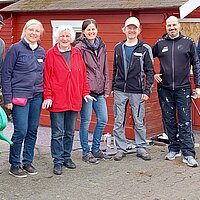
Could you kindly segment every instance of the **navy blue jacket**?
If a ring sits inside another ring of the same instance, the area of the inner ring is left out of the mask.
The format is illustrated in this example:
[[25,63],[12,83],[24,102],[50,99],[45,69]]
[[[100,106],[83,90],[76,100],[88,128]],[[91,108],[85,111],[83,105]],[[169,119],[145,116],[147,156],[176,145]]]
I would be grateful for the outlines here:
[[[154,81],[154,72],[153,57],[151,47],[145,43],[141,41],[139,41],[136,47],[132,53],[131,60],[129,66],[126,67],[127,63],[126,61],[124,45],[125,45],[125,41],[122,41],[115,46],[114,57],[113,69],[112,90],[115,90],[128,93],[145,94],[149,96],[151,91],[152,85]],[[145,79],[145,75],[146,77],[146,82]]]
[[196,87],[200,87],[200,64],[195,43],[191,38],[180,35],[178,38],[172,39],[166,34],[161,38],[163,39],[158,40],[152,48],[153,53],[154,57],[158,57],[160,62],[160,72],[162,75],[162,82],[158,84],[159,87],[163,87],[171,90],[191,88],[190,77],[190,73],[191,65],[193,66],[194,82]]
[[44,63],[45,53],[43,48],[39,46],[34,50],[30,48],[28,43],[23,39],[16,43],[9,48],[4,61],[2,72],[2,90],[5,104],[11,103],[13,97],[27,98],[31,98],[38,93],[43,92],[43,75]]
[[199,58],[200,60],[200,36],[199,38],[197,48],[197,50]]

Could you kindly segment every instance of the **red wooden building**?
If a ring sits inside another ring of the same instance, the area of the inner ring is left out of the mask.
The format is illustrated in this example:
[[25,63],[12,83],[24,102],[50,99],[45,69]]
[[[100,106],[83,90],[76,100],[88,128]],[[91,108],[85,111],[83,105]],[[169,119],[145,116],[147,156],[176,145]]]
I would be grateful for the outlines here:
[[[77,32],[77,33],[81,31],[81,21],[87,18],[92,18],[97,19],[99,34],[107,45],[109,60],[110,79],[112,74],[113,52],[115,44],[124,39],[124,35],[121,30],[124,24],[124,21],[130,16],[136,16],[141,20],[142,28],[141,39],[152,45],[165,33],[165,21],[168,16],[173,15],[179,17],[179,7],[183,5],[188,0],[145,0],[141,1],[137,0],[119,0],[115,1],[111,0],[58,0],[60,1],[52,0],[45,1],[37,0],[20,0],[17,2],[0,10],[0,11],[7,19],[5,20],[6,24],[4,31],[3,38],[7,42],[7,47],[20,39],[21,31],[26,21],[34,17],[43,23],[45,30],[41,43],[45,50],[49,49],[52,45],[52,35],[54,30],[59,24],[68,23],[72,25]],[[154,135],[163,132],[162,122],[160,108],[158,101],[156,89],[156,84],[154,84],[153,91],[150,99],[146,104],[146,118],[145,118],[148,136]],[[104,132],[112,132],[114,120],[113,115],[113,99],[111,96],[107,101],[109,117],[108,123]],[[127,137],[132,138],[133,136],[133,124],[130,106],[127,113],[126,130]],[[41,120],[41,125],[49,125],[49,115],[48,111],[42,111]],[[200,19],[200,9],[196,8],[187,17],[190,19]],[[195,129],[200,129],[200,118],[194,108],[194,125]],[[90,130],[92,131],[94,126],[95,117],[93,117]],[[155,62],[155,69],[157,72],[159,68],[157,59]],[[193,23],[192,20],[186,23]]]

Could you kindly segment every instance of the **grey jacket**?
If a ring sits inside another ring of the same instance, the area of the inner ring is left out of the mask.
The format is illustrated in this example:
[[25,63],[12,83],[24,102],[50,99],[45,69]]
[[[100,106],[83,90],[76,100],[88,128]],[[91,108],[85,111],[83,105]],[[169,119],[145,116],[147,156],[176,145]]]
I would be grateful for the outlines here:
[[5,45],[4,41],[0,38],[0,89],[2,87],[1,80],[2,69],[3,65],[4,57]]

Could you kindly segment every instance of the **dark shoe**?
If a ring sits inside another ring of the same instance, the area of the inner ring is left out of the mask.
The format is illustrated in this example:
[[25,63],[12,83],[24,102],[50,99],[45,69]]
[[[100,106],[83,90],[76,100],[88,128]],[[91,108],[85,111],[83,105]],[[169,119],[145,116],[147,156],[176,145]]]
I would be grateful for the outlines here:
[[82,156],[82,160],[88,163],[94,164],[98,164],[99,163],[97,159],[98,158],[95,158],[91,152],[88,153]]
[[75,163],[71,160],[73,159],[66,159],[63,164],[66,168],[73,169],[77,168],[76,167]]
[[149,160],[151,160],[151,158],[150,154],[145,151],[143,152],[135,154],[138,156],[136,157],[139,157],[146,161]]
[[37,170],[30,164],[25,164],[23,167],[23,168],[28,174],[32,175],[36,175],[37,174]]
[[61,175],[62,173],[62,165],[60,164],[54,164],[53,174],[54,173],[56,175]]
[[112,157],[104,153],[102,153],[104,152],[100,150],[96,152],[92,152],[93,156],[98,159],[102,159],[107,160],[111,159]]
[[15,177],[19,178],[23,178],[27,177],[27,173],[20,167],[16,167],[18,168],[10,168],[9,174],[14,176]]
[[126,154],[122,151],[118,151],[114,157],[115,162],[116,161],[119,161],[123,159],[124,156],[125,158]]

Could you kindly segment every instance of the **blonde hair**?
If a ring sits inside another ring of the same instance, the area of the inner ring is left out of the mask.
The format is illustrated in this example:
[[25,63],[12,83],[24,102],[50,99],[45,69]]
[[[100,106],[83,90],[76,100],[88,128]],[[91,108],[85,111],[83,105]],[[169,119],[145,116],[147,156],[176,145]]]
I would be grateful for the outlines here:
[[73,43],[75,39],[76,34],[74,30],[71,25],[62,25],[58,27],[55,32],[54,37],[54,38],[57,43],[60,36],[60,33],[63,31],[69,31],[70,32],[71,40],[70,38],[70,43]]
[[30,27],[32,25],[39,25],[40,27],[40,31],[41,35],[44,31],[44,30],[43,26],[41,22],[35,19],[29,19],[31,20],[27,21],[23,28],[21,36],[21,38],[22,40],[25,36],[25,32],[29,26]]

